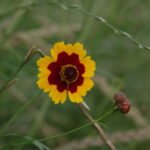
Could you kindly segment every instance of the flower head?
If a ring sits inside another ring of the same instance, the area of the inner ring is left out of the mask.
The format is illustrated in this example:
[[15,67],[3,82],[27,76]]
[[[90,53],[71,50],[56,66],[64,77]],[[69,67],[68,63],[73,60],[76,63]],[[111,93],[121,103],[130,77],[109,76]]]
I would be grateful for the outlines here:
[[113,98],[114,98],[115,102],[116,105],[118,110],[123,113],[128,113],[130,110],[131,105],[130,104],[128,97],[123,93],[121,92],[119,92],[115,94]]
[[49,96],[55,104],[60,103],[64,103],[66,100],[68,96],[71,102],[79,103],[83,101],[82,97],[86,95],[87,91],[88,91],[92,88],[94,84],[91,78],[94,74],[94,72],[96,68],[95,62],[93,60],[92,61],[90,56],[86,56],[86,52],[83,48],[83,45],[79,43],[71,44],[64,44],[64,42],[59,42],[54,45],[50,51],[50,56],[46,56],[42,58],[40,58],[37,62],[38,68],[39,66],[38,82],[37,80],[38,87],[44,90],[44,92],[49,92]]

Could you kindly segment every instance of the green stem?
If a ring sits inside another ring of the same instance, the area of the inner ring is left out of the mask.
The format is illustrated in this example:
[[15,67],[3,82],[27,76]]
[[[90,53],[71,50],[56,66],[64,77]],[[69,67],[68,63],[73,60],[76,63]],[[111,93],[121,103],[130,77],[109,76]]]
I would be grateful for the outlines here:
[[37,53],[41,55],[40,56],[44,57],[45,55],[41,49],[36,49],[32,48],[27,52],[26,56],[25,56],[23,61],[15,72],[10,78],[7,82],[6,80],[6,82],[0,89],[0,93],[1,95],[6,88],[7,90],[7,88],[12,81],[13,81],[16,76],[20,71],[32,57],[33,55]]
[[0,135],[2,135],[6,130],[13,122],[18,116],[19,115],[27,108],[30,104],[40,96],[42,92],[39,93],[30,100],[26,101],[26,103],[16,112],[6,124],[5,126],[4,124],[4,126],[0,132]]
[[[99,124],[96,122],[92,124],[93,128],[95,129],[97,133],[100,137],[100,140],[101,138],[106,145],[107,145],[110,150],[116,150],[116,148],[114,144],[113,145],[112,141],[110,141],[106,134]],[[82,102],[81,104],[78,104],[78,105],[80,108],[85,117],[87,118],[89,122],[94,122],[94,119],[89,112],[90,111],[86,109],[85,106],[85,104],[84,106]],[[118,108],[114,107],[115,110]]]
[[92,122],[90,122],[79,127],[71,130],[64,133],[63,133],[49,137],[41,139],[38,140],[40,141],[44,141],[56,138],[68,135],[69,134],[71,134],[77,131],[89,126],[97,122],[99,122],[108,117],[113,113],[116,112],[116,108],[114,108],[112,109],[103,115],[99,118],[95,120]]
[[[114,107],[112,107],[114,108],[110,110],[100,117],[92,122],[88,123],[74,129],[67,131],[67,132],[52,136],[46,138],[38,139],[36,140],[41,142],[44,141],[51,140],[57,138],[71,134],[80,130],[93,124],[97,122],[99,122],[108,117],[112,114],[118,110]],[[33,142],[34,142],[34,138],[33,140],[26,142],[18,142],[18,144],[12,144],[14,143],[10,144],[7,144],[7,148],[10,146],[14,145],[18,146],[19,145],[24,145],[29,144]],[[3,135],[2,137],[4,137]]]
[[[44,118],[44,117],[46,114],[48,110],[50,101],[49,102],[46,98],[42,104],[41,109],[41,111],[40,109],[37,113],[36,111],[36,115],[35,120],[27,134],[29,136],[33,138],[36,132],[37,130],[38,132],[38,130],[41,126],[43,122]],[[21,145],[15,150],[19,150],[23,149],[23,146],[25,145]]]
[[72,10],[74,9],[75,10],[77,9],[79,13],[90,18],[92,18],[102,23],[116,34],[119,35],[123,36],[129,40],[134,44],[140,49],[144,49],[148,51],[150,51],[150,46],[145,45],[138,41],[139,40],[134,39],[134,37],[130,34],[118,28],[111,24],[104,18],[100,16],[92,15],[94,14],[87,12],[89,11],[85,11],[81,6],[75,4],[71,5],[67,5],[63,3],[61,3],[58,1],[48,1],[50,2],[43,3],[43,4],[35,2],[31,3],[30,5],[24,6],[18,6],[18,7],[0,14],[0,17],[2,17],[6,15],[8,15],[20,9],[26,9],[30,7],[40,6],[41,8],[41,5],[55,5],[55,6],[60,8],[61,9],[66,10],[70,10],[68,9]]
[[5,90],[12,81],[12,79],[13,81],[15,77],[18,73],[24,66],[24,65],[27,63],[23,61],[20,65],[16,71],[6,83],[2,86],[0,90],[0,94]]
[[[92,34],[89,32],[94,32],[90,29],[92,29],[94,24],[93,20],[89,19],[88,20],[85,16],[84,19],[86,18],[86,20],[83,25],[82,28],[83,29],[78,38],[78,42],[79,41],[85,42],[87,39],[89,35],[90,35]],[[88,9],[90,13],[95,14],[96,15],[99,11],[100,10],[99,7],[96,7],[100,5],[100,3],[102,3],[102,1],[98,1],[96,4],[93,0],[93,3],[91,4],[92,1],[91,0],[89,4],[91,9],[91,10]]]
[[[20,24],[22,20],[26,14],[27,12],[28,14],[29,7],[24,7],[24,9],[20,9],[16,12],[12,21],[9,25],[7,29],[4,33],[3,38],[0,42],[0,43],[4,48],[7,41],[14,32],[18,27]],[[31,0],[31,7],[34,2],[34,0]]]
[[30,131],[28,133],[29,136],[33,137],[38,129],[39,129],[43,122],[44,118],[44,116],[45,116],[47,112],[49,107],[50,101],[49,102],[46,98],[41,106],[41,110],[38,110],[40,111],[36,113],[36,117],[34,122],[31,128],[30,127]]

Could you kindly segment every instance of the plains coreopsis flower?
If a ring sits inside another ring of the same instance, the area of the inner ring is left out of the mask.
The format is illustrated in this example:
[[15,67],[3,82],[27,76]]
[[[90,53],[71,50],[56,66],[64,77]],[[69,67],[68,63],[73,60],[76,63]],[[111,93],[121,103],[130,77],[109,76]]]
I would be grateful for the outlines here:
[[91,78],[94,74],[94,72],[96,68],[95,62],[93,60],[92,61],[90,56],[86,56],[86,52],[83,48],[83,46],[81,43],[69,44],[64,44],[64,42],[58,42],[51,48],[50,53],[51,56],[45,56],[39,59],[37,62],[38,67],[39,71],[37,84],[39,88],[43,89],[44,91],[49,93],[49,96],[55,104],[60,103],[64,103],[66,100],[68,96],[71,102],[80,103],[84,100],[83,99],[82,97],[86,95],[87,91],[88,91],[92,88],[94,84]]

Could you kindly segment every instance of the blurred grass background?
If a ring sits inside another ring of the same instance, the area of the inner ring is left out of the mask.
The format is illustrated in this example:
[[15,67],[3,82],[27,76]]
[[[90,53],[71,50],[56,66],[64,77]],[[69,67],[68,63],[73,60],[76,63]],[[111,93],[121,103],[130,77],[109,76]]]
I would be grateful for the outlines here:
[[[131,98],[132,104],[137,110],[128,116],[117,113],[102,122],[107,126],[103,129],[115,139],[114,134],[120,134],[119,138],[115,140],[115,144],[118,150],[150,150],[150,130],[148,122],[150,121],[150,112],[149,108],[150,104],[150,77],[150,52],[141,49],[125,38],[115,34],[115,33],[103,24],[82,14],[76,9],[67,9],[65,5],[77,4],[87,11],[95,15],[102,16],[112,24],[117,27],[133,35],[135,39],[140,40],[143,44],[148,45],[150,41],[150,0],[139,0],[127,1],[117,0],[113,1],[105,0],[59,0],[57,4],[63,4],[61,8],[51,4],[45,6],[45,3],[52,1],[44,0],[0,0],[0,42],[1,46],[0,51],[0,87],[4,84],[16,70],[22,61],[28,50],[34,45],[41,49],[48,54],[51,46],[57,41],[74,42],[78,41],[84,43],[85,47],[94,60],[96,60],[97,66],[95,82],[95,87],[88,94],[85,99],[91,108],[91,112],[96,119],[111,107],[112,103],[109,93],[115,89],[121,89]],[[62,105],[55,105],[51,103],[47,95],[44,94],[36,99],[27,109],[25,109],[9,127],[6,131],[6,134],[13,133],[17,133],[21,135],[32,136],[39,138],[43,138],[64,132],[80,126],[86,122],[86,121],[77,107],[69,102]],[[36,61],[40,56],[36,56],[30,60],[17,76],[18,81],[12,86],[3,92],[0,96],[0,128],[4,127],[7,122],[19,108],[23,106],[26,101],[29,101],[41,91],[36,87],[37,73]],[[88,127],[75,133],[55,139],[43,142],[47,147],[58,150],[76,150],[80,149],[87,150],[95,150],[100,149],[98,145],[95,141],[97,136],[92,127]],[[9,141],[15,140],[15,138],[6,139],[1,137],[0,146],[7,145]],[[33,150],[35,147],[29,145],[23,149]],[[17,150],[24,148],[18,147],[10,148]],[[108,149],[105,145],[101,149]],[[31,5],[36,2],[39,5]],[[84,142],[89,138],[90,142]],[[73,142],[76,143],[73,149]]]

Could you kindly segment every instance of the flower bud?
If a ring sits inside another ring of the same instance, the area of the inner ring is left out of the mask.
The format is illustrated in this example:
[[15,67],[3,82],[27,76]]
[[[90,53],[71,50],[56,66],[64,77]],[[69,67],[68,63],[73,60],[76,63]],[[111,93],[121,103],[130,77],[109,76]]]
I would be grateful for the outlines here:
[[115,103],[119,111],[123,113],[128,113],[130,110],[131,105],[130,104],[129,100],[125,94],[121,92],[119,92],[115,94],[113,98],[115,101]]

